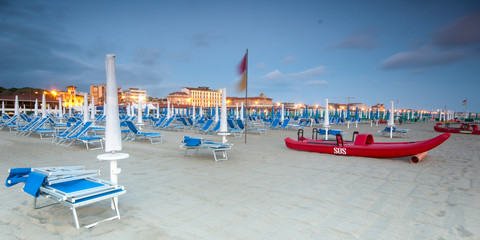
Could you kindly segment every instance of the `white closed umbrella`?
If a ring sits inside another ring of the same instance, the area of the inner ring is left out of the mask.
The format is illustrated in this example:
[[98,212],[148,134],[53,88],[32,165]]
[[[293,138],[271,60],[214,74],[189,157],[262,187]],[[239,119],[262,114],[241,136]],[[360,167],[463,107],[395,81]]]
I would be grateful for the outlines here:
[[[34,116],[37,117],[38,115],[38,99],[35,99],[34,112]],[[3,102],[2,103],[3,105]]]
[[[130,154],[124,153],[116,153],[116,151],[121,151],[122,147],[120,123],[118,108],[118,100],[116,83],[114,55],[112,54],[106,54],[106,93],[107,100],[106,107],[107,107],[105,131],[105,150],[106,154],[101,154],[96,157],[101,161],[110,161],[110,179],[112,183],[117,184],[118,182],[118,176],[121,172],[121,168],[117,168],[117,160],[128,158]],[[115,197],[112,205],[112,209],[118,209],[118,197]]]
[[140,96],[139,99],[139,100],[137,112],[137,123],[139,124],[143,124],[142,111],[142,100]]
[[[222,142],[225,143],[227,142],[226,137],[228,134],[229,136],[227,125],[227,115],[226,96],[226,88],[223,88],[222,91],[221,113],[221,115],[219,133],[217,134],[222,136]],[[218,104],[216,109],[217,111],[218,114]],[[218,115],[217,113],[216,117]]]
[[167,118],[168,120],[171,116],[170,103],[167,99]]
[[192,120],[195,121],[195,102],[193,102],[192,115]]
[[89,121],[88,103],[88,98],[87,93],[84,93],[84,98],[83,115],[83,122],[85,123]]
[[62,100],[63,99],[59,98],[59,102],[58,106],[59,106],[58,116],[59,118],[63,117],[63,111],[62,104]]
[[223,88],[222,93],[221,118],[220,127],[219,132],[226,132],[228,131],[227,126],[227,115],[226,98],[226,88]]
[[2,116],[5,115],[5,110],[4,101],[2,101]]
[[90,109],[91,110],[90,114],[91,114],[90,118],[91,120],[95,120],[96,111],[96,107],[94,103],[94,99],[92,94],[91,98]]
[[47,118],[46,107],[46,101],[45,94],[43,94],[42,97],[42,105],[41,109],[42,113],[42,119],[45,118]]
[[281,107],[281,116],[280,120],[283,124],[284,120],[284,114],[285,116],[284,112],[285,114],[284,104],[282,104]]
[[325,133],[325,139],[328,140],[328,128],[330,127],[329,124],[329,111],[328,98],[326,98],[325,101],[325,113],[323,127],[324,127],[326,132]]
[[214,122],[217,123],[219,121],[218,112],[218,103],[215,103],[215,116],[214,120],[215,118]]
[[15,96],[14,111],[14,115],[18,115],[20,114],[19,110],[19,106],[18,95]]
[[236,103],[236,115],[235,119],[238,119],[239,118],[239,114],[238,103]]
[[389,116],[388,125],[390,128],[390,138],[394,137],[393,136],[393,127],[395,126],[394,123],[394,103],[395,102],[391,101],[391,107]]
[[241,120],[244,121],[244,104],[245,103],[241,102],[240,117]]

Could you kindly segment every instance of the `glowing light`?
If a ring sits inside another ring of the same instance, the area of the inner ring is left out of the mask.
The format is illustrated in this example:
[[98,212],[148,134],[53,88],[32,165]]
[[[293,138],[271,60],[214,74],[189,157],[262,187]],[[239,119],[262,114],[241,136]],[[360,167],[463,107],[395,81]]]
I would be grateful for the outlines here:
[[58,93],[56,91],[52,90],[51,93],[52,95],[57,96]]

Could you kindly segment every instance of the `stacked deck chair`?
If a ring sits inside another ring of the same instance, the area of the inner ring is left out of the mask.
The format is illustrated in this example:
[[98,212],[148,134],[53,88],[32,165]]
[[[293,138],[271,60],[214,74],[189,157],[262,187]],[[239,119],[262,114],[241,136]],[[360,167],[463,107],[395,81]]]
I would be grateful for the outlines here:
[[[111,200],[116,215],[85,226],[87,228],[93,227],[101,222],[117,219],[121,219],[116,198],[117,197],[126,193],[126,191],[123,186],[107,181],[96,178],[99,174],[99,170],[85,170],[83,166],[72,166],[70,167],[31,168],[16,168],[10,169],[5,185],[9,187],[21,182],[25,182],[23,190],[34,197],[34,208],[37,209],[60,203],[70,208],[72,211],[75,227],[80,228],[79,220],[76,209],[85,206],[104,200]],[[42,196],[49,199],[50,204],[45,202],[43,206],[37,206],[37,198]]]
[[229,128],[228,127],[228,132],[232,133],[233,134],[235,138],[241,137],[241,136],[244,131],[244,129],[240,129],[237,127],[232,119],[227,119],[227,123]]
[[[184,140],[182,141],[183,145],[179,146],[184,149],[185,149],[184,156],[188,156],[187,151],[190,150],[195,150],[195,157],[197,154],[199,149],[203,149],[210,150],[214,153],[213,154],[215,162],[224,160],[228,160],[227,151],[231,149],[232,145],[233,144],[221,143],[216,143],[211,140],[200,138],[193,138],[186,136],[184,136]],[[218,158],[216,154],[221,154],[222,158]]]
[[139,131],[131,121],[125,121],[125,123],[129,129],[130,131],[129,136],[126,137],[126,139],[130,139],[130,141],[136,140],[139,139],[146,139],[150,140],[151,144],[155,144],[162,143],[162,140],[163,134],[159,133],[151,133],[143,132]]

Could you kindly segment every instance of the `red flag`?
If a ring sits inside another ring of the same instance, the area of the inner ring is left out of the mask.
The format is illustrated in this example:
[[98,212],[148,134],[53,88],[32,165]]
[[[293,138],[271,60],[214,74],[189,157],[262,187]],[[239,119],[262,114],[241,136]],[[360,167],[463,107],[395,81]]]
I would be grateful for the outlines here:
[[246,53],[240,64],[238,70],[239,70],[239,74],[243,74],[246,70],[247,66],[247,56]]

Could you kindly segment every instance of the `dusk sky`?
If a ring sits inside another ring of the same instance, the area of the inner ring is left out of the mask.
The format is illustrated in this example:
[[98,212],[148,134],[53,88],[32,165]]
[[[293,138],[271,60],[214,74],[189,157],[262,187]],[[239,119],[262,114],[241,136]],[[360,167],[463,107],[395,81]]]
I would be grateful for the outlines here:
[[236,86],[240,78],[236,69],[248,48],[248,64],[248,96],[257,96],[262,92],[276,102],[290,102],[324,106],[325,97],[332,102],[348,103],[347,97],[356,97],[350,102],[359,102],[367,105],[397,103],[399,108],[434,110],[446,108],[450,110],[465,111],[462,101],[467,99],[467,111],[480,113],[480,1],[411,0],[407,1],[304,1],[300,0],[266,1],[184,1],[18,1],[0,0],[0,87],[31,87],[64,90],[70,85],[77,86],[79,91],[89,91],[89,85],[105,84],[105,54],[116,54],[116,71],[117,83],[123,90],[134,87],[146,90],[150,97],[163,97],[184,87],[208,86],[213,89],[227,88],[227,96],[243,97],[246,93],[236,92]]

